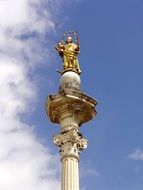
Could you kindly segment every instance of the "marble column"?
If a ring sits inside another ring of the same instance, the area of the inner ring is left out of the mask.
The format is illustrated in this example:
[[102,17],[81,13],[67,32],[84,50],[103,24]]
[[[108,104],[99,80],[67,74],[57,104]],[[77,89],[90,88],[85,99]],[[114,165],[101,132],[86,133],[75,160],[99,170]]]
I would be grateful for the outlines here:
[[55,95],[50,95],[47,99],[46,104],[46,108],[47,114],[50,120],[54,123],[60,124],[60,129],[61,129],[59,134],[54,136],[54,142],[59,148],[61,159],[62,166],[61,185],[61,190],[79,190],[79,160],[80,152],[87,147],[87,141],[79,131],[81,126],[85,123],[92,119],[96,114],[95,105],[97,104],[96,100],[95,100],[88,96],[82,93],[80,86],[81,82],[78,74],[72,71],[67,71],[61,76],[59,92]]

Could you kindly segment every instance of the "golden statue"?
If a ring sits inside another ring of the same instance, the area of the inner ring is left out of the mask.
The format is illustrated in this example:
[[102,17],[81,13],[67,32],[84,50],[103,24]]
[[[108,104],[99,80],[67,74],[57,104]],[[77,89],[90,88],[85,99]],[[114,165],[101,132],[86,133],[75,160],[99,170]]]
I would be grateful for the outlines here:
[[[55,48],[58,52],[59,54],[63,59],[63,70],[61,72],[62,74],[67,71],[71,71],[70,70],[75,72],[79,74],[81,73],[81,71],[79,65],[78,59],[78,55],[80,51],[79,43],[78,40],[78,36],[77,32],[73,32],[69,31],[71,32],[66,32],[63,37],[63,39],[59,42],[57,44],[55,47]],[[74,44],[72,37],[70,36],[73,35],[76,37],[75,42]],[[66,42],[64,38],[66,37],[67,36]]]

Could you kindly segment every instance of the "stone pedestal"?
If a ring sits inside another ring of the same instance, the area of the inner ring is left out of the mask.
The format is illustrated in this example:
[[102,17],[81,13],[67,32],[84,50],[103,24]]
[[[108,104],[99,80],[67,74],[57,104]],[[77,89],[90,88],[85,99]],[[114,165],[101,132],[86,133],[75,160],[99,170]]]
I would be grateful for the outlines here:
[[51,95],[47,98],[46,105],[46,110],[49,118],[51,122],[60,124],[61,130],[60,134],[54,136],[54,143],[59,147],[60,151],[62,167],[62,177],[61,190],[79,190],[79,155],[81,151],[87,147],[87,141],[82,135],[79,131],[80,127],[86,122],[92,119],[96,114],[95,105],[97,104],[96,100],[95,100],[88,96],[82,93],[80,89],[80,78],[78,74],[72,71],[68,71],[63,74],[61,78],[60,85],[59,93],[55,95]]

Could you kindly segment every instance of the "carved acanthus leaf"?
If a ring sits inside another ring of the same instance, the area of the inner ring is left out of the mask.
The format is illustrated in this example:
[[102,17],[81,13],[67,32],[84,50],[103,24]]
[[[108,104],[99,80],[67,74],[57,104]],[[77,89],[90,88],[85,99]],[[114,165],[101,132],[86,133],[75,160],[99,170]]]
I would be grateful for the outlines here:
[[78,130],[74,128],[72,129],[71,130],[64,133],[62,133],[58,135],[54,136],[54,142],[57,146],[62,147],[65,143],[70,142],[74,145],[75,144],[79,151],[85,149],[87,146],[87,140],[84,138],[82,136],[78,131]]

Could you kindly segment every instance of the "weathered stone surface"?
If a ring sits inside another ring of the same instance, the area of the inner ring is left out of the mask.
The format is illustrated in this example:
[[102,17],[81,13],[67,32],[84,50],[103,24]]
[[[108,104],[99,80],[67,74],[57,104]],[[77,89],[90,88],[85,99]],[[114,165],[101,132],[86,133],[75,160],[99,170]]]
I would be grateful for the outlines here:
[[96,104],[97,104],[96,100],[81,92],[80,86],[81,82],[78,74],[70,70],[63,73],[60,82],[60,88],[58,94],[48,96],[46,102],[46,111],[49,118],[51,122],[60,124],[61,130],[59,134],[54,136],[54,143],[59,147],[59,151],[61,156],[62,168],[62,177],[61,190],[79,190],[79,170],[78,165],[80,152],[87,147],[87,141],[82,135],[79,131],[81,125],[91,120],[97,113],[95,109]]
[[80,151],[81,151],[87,147],[87,140],[79,133],[77,128],[75,127],[70,130],[65,132],[63,132],[59,134],[54,136],[54,142],[60,149],[61,159],[64,159],[62,158],[72,156],[78,158],[79,158],[79,155]]
[[95,105],[97,104],[96,100],[95,100],[88,96],[80,92],[75,91],[71,91],[63,90],[62,92],[57,94],[58,95],[51,95],[47,98],[46,105],[46,109],[48,116],[53,123],[61,123],[61,119],[63,114],[65,115],[68,113],[67,117],[69,117],[69,114],[73,116],[75,119],[75,116],[77,121],[78,119],[78,124],[79,126],[84,123],[87,122],[93,118],[96,114]]

